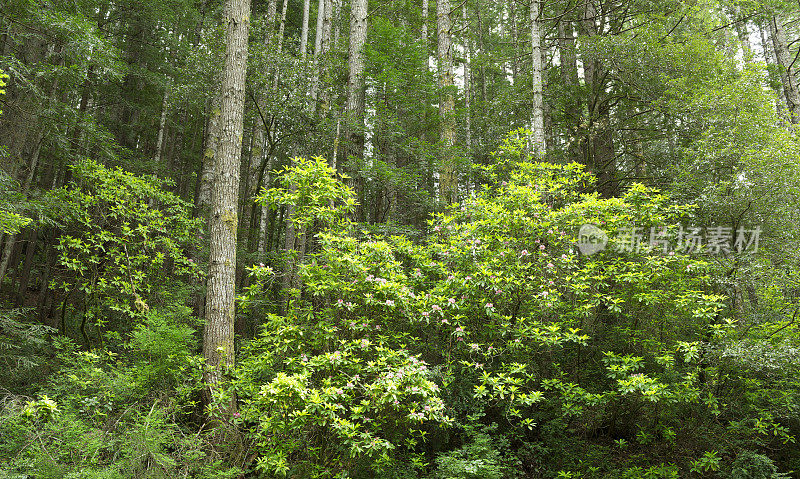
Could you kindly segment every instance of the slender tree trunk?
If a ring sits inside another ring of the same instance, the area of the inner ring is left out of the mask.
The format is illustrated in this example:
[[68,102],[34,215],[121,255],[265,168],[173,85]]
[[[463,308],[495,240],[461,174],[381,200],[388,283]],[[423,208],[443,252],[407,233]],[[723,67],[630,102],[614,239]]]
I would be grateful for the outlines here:
[[543,158],[546,153],[546,145],[544,123],[544,111],[542,65],[541,31],[541,5],[540,0],[532,0],[530,13],[531,33],[532,86],[532,98],[533,102],[531,116],[531,136],[529,139],[529,147],[531,152],[535,158]]
[[772,39],[777,63],[780,68],[780,74],[791,122],[797,124],[800,120],[800,94],[797,83],[794,77],[794,69],[792,62],[786,37],[786,33],[780,19],[776,16],[772,16],[769,20]]
[[519,41],[518,38],[519,35],[516,14],[517,10],[516,0],[509,0],[509,16],[511,35],[511,54],[512,58],[511,62],[512,74],[512,83],[516,86],[519,67],[519,64],[517,56],[518,46]]
[[438,65],[438,80],[440,91],[440,102],[441,140],[443,151],[442,164],[440,168],[440,177],[439,192],[442,201],[448,204],[456,200],[458,188],[454,165],[453,149],[456,137],[455,126],[455,103],[452,89],[454,77],[453,70],[453,57],[451,32],[452,24],[451,15],[452,11],[449,0],[437,0],[437,29],[438,45],[437,49]]
[[221,381],[223,372],[234,364],[235,279],[237,235],[237,212],[244,111],[245,81],[247,67],[250,0],[226,0],[223,16],[225,28],[225,57],[221,84],[222,100],[220,110],[220,134],[218,152],[216,156],[214,186],[212,190],[212,214],[210,218],[211,237],[207,291],[207,307],[203,341],[203,354],[208,368],[204,376],[209,385],[212,398]]
[[15,245],[18,234],[14,234],[10,235],[6,235],[3,245],[2,259],[0,259],[0,287],[1,289],[6,273],[8,272],[8,268]]
[[[277,0],[269,0],[267,10],[267,23],[268,27],[267,29],[268,33],[268,37],[272,33],[274,26],[277,10]],[[269,43],[269,41],[266,42]]]
[[753,50],[749,38],[750,34],[747,21],[741,14],[741,9],[737,8],[734,14],[734,23],[738,38],[742,48],[743,58],[745,63],[751,63],[753,59]]
[[580,161],[580,151],[577,142],[580,120],[581,104],[578,90],[579,84],[575,41],[572,22],[562,18],[558,23],[560,76],[563,85],[567,87],[567,95],[566,99],[567,105],[565,110],[566,126],[569,135],[566,139],[570,161]]
[[[259,224],[259,235],[258,248],[259,256],[262,257],[266,253],[267,245],[267,231],[270,207],[262,206]],[[271,185],[270,161],[271,155],[268,155],[266,159],[267,163],[265,166],[265,170],[262,176],[262,185],[267,188]]]
[[[613,130],[610,126],[610,107],[605,98],[606,87],[602,64],[595,58],[588,56],[583,61],[585,81],[588,91],[588,128],[584,143],[584,159],[585,163],[598,179],[598,191],[605,197],[612,197],[618,194],[619,186],[616,176],[616,159],[613,140]],[[584,18],[582,24],[585,34],[591,37],[599,34],[603,29],[603,19],[598,17],[597,11],[593,0],[584,0]]]
[[[429,6],[429,0],[422,0],[422,14],[421,37],[422,43],[427,45],[428,37],[428,28]],[[426,60],[426,66],[427,64],[427,58]]]
[[162,103],[162,109],[159,124],[159,128],[157,137],[156,150],[154,160],[155,165],[159,165],[161,161],[163,150],[164,137],[165,131],[168,105],[170,90],[170,84],[168,83],[165,87]]
[[340,43],[341,23],[340,18],[342,5],[341,0],[332,0],[332,24],[333,32],[332,49],[337,49]]
[[299,51],[300,49],[300,57],[302,62],[305,62],[307,55],[307,48],[309,29],[310,4],[310,0],[304,0],[303,5],[303,16],[301,33],[300,44]]
[[[332,36],[332,22],[334,5],[333,0],[325,0],[325,4],[322,28],[321,53],[321,60],[331,50]],[[320,98],[320,114],[324,116],[329,110],[330,93],[329,88],[321,87]],[[325,77],[324,73],[327,67],[323,65],[320,69],[320,76]]]
[[[775,57],[775,52],[774,48],[770,48],[769,43],[766,37],[764,26],[759,22],[758,27],[761,44],[761,49],[765,64],[770,65],[774,65],[778,62]],[[782,104],[780,99],[782,95],[782,89],[774,88],[774,91],[776,95],[775,105],[775,109],[779,116],[782,112]],[[770,80],[770,85],[777,84],[779,80],[775,75],[773,69],[768,69]]]
[[322,53],[322,42],[324,15],[326,0],[319,0],[318,5],[315,40],[315,48],[313,56],[313,74],[311,82],[311,96],[312,102],[311,107],[311,111],[315,110],[318,97],[320,74],[320,61]]
[[464,43],[465,54],[463,66],[465,113],[465,144],[468,156],[470,155],[472,146],[471,107],[471,58],[472,46],[471,31],[469,27],[469,18],[468,20],[466,1],[462,6],[462,19],[464,23],[464,28],[466,39]]
[[25,254],[21,270],[18,281],[18,289],[16,302],[16,306],[20,307],[25,306],[25,301],[27,293],[30,274],[33,264],[34,257],[37,244],[37,231],[31,228],[27,238],[25,249]]
[[[289,0],[284,0],[277,38],[277,56],[281,57],[282,51],[287,11]],[[273,76],[272,92],[277,92],[281,71],[281,67],[276,67]]]

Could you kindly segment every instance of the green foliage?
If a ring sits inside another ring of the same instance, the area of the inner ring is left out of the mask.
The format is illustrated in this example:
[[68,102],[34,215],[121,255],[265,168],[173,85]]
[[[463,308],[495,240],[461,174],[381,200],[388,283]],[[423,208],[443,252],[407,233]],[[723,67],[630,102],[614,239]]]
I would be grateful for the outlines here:
[[467,438],[466,444],[459,448],[439,455],[436,460],[437,468],[431,477],[438,479],[505,479],[519,476],[519,472],[509,465],[501,453],[507,453],[508,444],[504,442],[503,437],[496,434],[497,424],[486,426],[467,425],[464,427]]
[[0,415],[0,474],[18,474],[50,478],[110,478],[237,477],[241,470],[224,465],[211,453],[204,437],[193,432],[179,421],[197,409],[196,399],[202,387],[201,362],[195,355],[194,330],[185,324],[185,310],[171,314],[152,309],[131,334],[127,352],[120,354],[107,350],[79,351],[67,340],[58,342],[60,370],[51,376],[46,392],[35,399],[4,394]]
[[[512,437],[526,445],[539,436],[551,441],[564,474],[604,470],[615,477],[674,477],[696,471],[704,474],[722,469],[724,451],[715,450],[723,437],[754,445],[768,434],[792,443],[793,434],[755,409],[740,409],[749,419],[734,431],[718,422],[734,417],[724,407],[733,398],[719,393],[708,377],[718,372],[714,350],[735,333],[735,322],[723,319],[728,312],[725,297],[713,291],[714,266],[703,256],[644,248],[638,251],[620,249],[618,236],[633,224],[640,228],[665,227],[676,244],[678,224],[693,215],[694,206],[677,204],[654,189],[635,184],[619,198],[605,199],[582,191],[594,179],[579,166],[530,162],[523,149],[523,135],[516,135],[495,154],[498,167],[484,169],[491,184],[458,207],[432,218],[427,242],[414,243],[404,236],[350,236],[346,228],[331,228],[318,234],[318,249],[301,268],[304,292],[284,316],[270,316],[261,336],[244,348],[242,364],[237,370],[235,392],[241,400],[241,418],[233,419],[257,437],[258,467],[269,474],[323,477],[345,472],[357,478],[378,471],[424,469],[422,436],[412,419],[430,421],[425,434],[443,440],[454,432],[449,422],[477,414],[491,433],[474,423],[469,439],[438,454],[434,477],[507,477],[514,453],[524,462],[524,448],[507,449],[495,442]],[[588,468],[574,459],[583,443],[552,433],[567,426],[569,434],[596,438],[599,444],[615,441],[614,452],[625,467],[602,461]],[[574,247],[581,224],[600,224],[612,239],[606,249],[590,256],[580,255]],[[682,447],[687,459],[679,464],[654,463],[638,453],[643,448],[665,450]],[[691,438],[691,425],[680,421],[689,415],[708,428],[703,438]],[[254,266],[256,285],[272,281],[271,269]],[[244,306],[257,299],[258,286],[242,298]],[[417,417],[427,406],[416,393],[428,398],[431,416]],[[335,456],[336,469],[324,464]]]
[[32,322],[25,317],[26,310],[0,310],[0,365],[5,373],[0,380],[0,387],[19,392],[31,383],[31,379],[42,372],[47,370],[47,363],[53,351],[47,337],[54,332],[53,328]]
[[286,167],[279,173],[278,182],[281,186],[264,190],[256,200],[265,206],[291,205],[294,209],[294,214],[291,219],[292,223],[299,229],[305,228],[317,221],[321,222],[323,226],[328,226],[343,218],[345,214],[352,210],[355,204],[351,190],[336,179],[336,172],[332,170],[325,159],[320,157],[315,157],[311,159],[294,158],[292,165]]
[[[82,322],[96,325],[99,335],[110,318],[109,314],[128,318],[146,313],[150,308],[149,304],[164,292],[160,283],[168,274],[174,277],[193,278],[200,274],[192,259],[188,258],[186,250],[194,245],[201,221],[190,216],[188,204],[161,188],[161,181],[154,177],[139,177],[118,169],[111,169],[90,160],[84,160],[73,167],[75,186],[66,191],[66,203],[69,213],[66,232],[60,236],[58,246],[59,262],[66,272],[54,285],[68,294],[76,294],[83,298],[84,307]],[[87,342],[86,332],[81,329]]]
[[271,317],[260,336],[245,347],[235,383],[236,395],[243,401],[235,421],[251,429],[259,454],[257,469],[276,476],[333,477],[343,471],[371,471],[388,478],[400,452],[419,444],[426,435],[424,424],[449,422],[433,374],[426,363],[403,349],[390,348],[381,338],[357,333],[351,328],[340,330],[324,318],[311,316],[302,319],[298,317]]

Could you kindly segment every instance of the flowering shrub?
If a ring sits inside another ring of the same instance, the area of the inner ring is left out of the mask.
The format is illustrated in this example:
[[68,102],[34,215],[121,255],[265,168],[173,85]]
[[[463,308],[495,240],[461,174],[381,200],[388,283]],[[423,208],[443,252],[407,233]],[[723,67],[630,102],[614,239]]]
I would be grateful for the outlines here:
[[[620,455],[633,442],[642,446],[658,440],[671,448],[692,425],[680,419],[690,414],[710,424],[739,420],[725,411],[710,379],[714,345],[729,335],[733,324],[725,319],[727,298],[715,292],[713,265],[702,256],[653,250],[623,251],[613,246],[586,256],[577,251],[578,233],[584,223],[599,225],[611,236],[634,225],[645,229],[658,226],[674,239],[681,219],[692,215],[692,207],[675,205],[657,191],[636,184],[619,198],[605,199],[581,192],[592,179],[580,165],[559,165],[522,161],[523,144],[511,141],[503,154],[510,158],[487,170],[488,186],[459,206],[430,219],[427,241],[415,244],[404,236],[378,236],[356,231],[345,223],[317,234],[318,247],[301,268],[302,292],[285,317],[271,316],[260,337],[246,347],[236,386],[242,405],[242,423],[258,435],[259,467],[272,473],[310,477],[333,477],[340,473],[355,477],[403,477],[439,465],[439,475],[476,473],[481,469],[451,448],[432,461],[429,452],[444,443],[467,445],[479,425],[466,418],[478,418],[497,435],[531,445],[551,451],[549,456],[481,444],[480,448],[491,461],[491,475],[512,468],[526,455],[562,468],[565,477],[590,477],[584,463],[577,463],[570,443],[559,442],[566,432],[583,437],[615,437]],[[687,474],[698,459],[732,429],[717,426],[704,441],[688,443],[682,468]],[[767,427],[735,430],[741,441],[754,441],[764,431],[774,431],[783,442],[794,438],[768,415],[756,414]],[[645,464],[627,470],[666,470],[664,477],[676,477],[673,464]]]

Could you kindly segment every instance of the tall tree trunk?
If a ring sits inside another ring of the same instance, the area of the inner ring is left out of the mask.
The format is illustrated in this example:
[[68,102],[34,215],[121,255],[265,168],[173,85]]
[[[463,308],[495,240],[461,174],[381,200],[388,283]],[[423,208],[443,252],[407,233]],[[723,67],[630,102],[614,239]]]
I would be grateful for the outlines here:
[[2,257],[0,260],[0,288],[1,288],[10,263],[12,254],[15,247],[18,234],[13,234],[9,235],[5,235],[5,240],[3,243]]
[[511,52],[512,84],[517,85],[517,80],[519,65],[517,54],[518,48],[518,35],[519,35],[516,15],[517,9],[516,0],[509,0],[509,18],[511,34]]
[[471,30],[469,27],[469,19],[467,13],[466,1],[462,6],[462,19],[464,23],[464,29],[466,40],[464,43],[464,53],[465,53],[463,65],[465,116],[465,145],[468,157],[471,155],[472,141],[472,128],[471,123],[472,119],[471,112],[471,63],[472,43]]
[[305,62],[307,55],[307,48],[309,29],[310,4],[310,0],[304,0],[303,5],[303,15],[301,31],[300,46],[299,48],[301,61]]
[[[351,156],[355,158],[357,164],[364,156],[365,135],[364,130],[365,93],[364,84],[364,46],[366,42],[367,28],[367,0],[351,0],[349,55],[349,72],[346,111],[347,131],[346,137],[347,154],[345,160],[349,164]],[[348,165],[348,174],[352,180],[354,189],[360,198],[363,188],[363,178],[359,175],[358,168]],[[359,221],[364,221],[365,217],[364,205],[359,205],[356,216]]]
[[[421,39],[423,43],[427,46],[428,36],[428,28],[429,6],[429,0],[422,0],[422,16],[421,35]],[[427,58],[426,63],[427,65]]]
[[[583,61],[585,81],[588,92],[588,125],[587,134],[584,140],[584,159],[585,163],[598,179],[598,191],[605,197],[612,197],[618,194],[619,185],[616,176],[616,158],[613,141],[613,130],[610,126],[610,106],[605,97],[606,81],[601,62],[591,56],[587,56]],[[584,0],[584,16],[582,24],[585,34],[590,37],[598,35],[603,29],[603,19],[599,17],[593,0]]]
[[569,159],[573,161],[580,161],[580,151],[576,140],[579,136],[581,104],[578,90],[579,82],[573,25],[570,20],[563,18],[558,21],[558,34],[560,73],[562,84],[567,87],[566,107],[565,111],[566,127],[569,135],[566,141],[568,145]]
[[[325,4],[322,27],[321,54],[321,61],[331,49],[332,37],[332,22],[334,5],[333,0],[325,0]],[[320,97],[320,113],[323,117],[327,113],[330,107],[329,103],[330,99],[330,93],[329,88],[321,87]],[[320,72],[320,76],[324,77],[325,66],[321,64]]]
[[738,38],[741,45],[744,63],[751,63],[753,59],[753,50],[749,38],[750,34],[746,18],[741,13],[741,8],[737,7],[734,13],[734,23]]
[[794,77],[794,69],[791,58],[785,32],[783,25],[778,17],[773,15],[769,20],[771,35],[778,66],[780,69],[780,74],[791,122],[797,124],[800,120],[800,94],[798,90],[797,82]]
[[341,0],[332,0],[332,13],[332,23],[333,33],[332,48],[337,49],[340,43],[341,23],[340,19],[341,13],[342,4]]
[[[267,10],[267,28],[268,36],[273,32],[274,26],[277,10],[277,0],[269,0]],[[269,43],[269,41],[266,42]]]
[[162,104],[162,109],[160,117],[158,135],[157,134],[156,150],[154,158],[154,162],[156,166],[160,163],[163,152],[163,146],[166,123],[168,103],[169,99],[170,88],[169,84],[165,86]]
[[206,131],[206,143],[202,160],[201,174],[199,180],[199,186],[196,201],[196,216],[207,219],[208,213],[211,203],[212,191],[214,182],[215,168],[215,158],[217,154],[220,132],[221,96],[221,92],[216,92],[212,98],[209,116]]
[[[284,0],[281,17],[278,33],[277,40],[277,56],[280,57],[282,50],[284,38],[285,25],[288,6],[288,0]],[[281,71],[280,67],[276,67],[273,76],[273,80],[272,91],[277,93],[280,77]]]
[[320,73],[320,60],[322,53],[322,43],[324,15],[326,0],[319,0],[316,23],[315,46],[313,57],[313,65],[311,85],[311,95],[312,102],[310,106],[313,112],[316,108],[316,103],[318,96]]
[[16,301],[16,306],[19,307],[25,306],[25,301],[27,293],[30,274],[33,264],[34,257],[37,244],[37,232],[35,229],[31,228],[28,234],[25,249],[25,254],[18,281],[18,289]]
[[[760,23],[757,24],[760,36],[760,45],[763,58],[766,65],[774,65],[778,62],[775,57],[775,52],[774,48],[770,48],[765,32],[765,27]],[[782,95],[782,89],[775,87],[774,91],[776,95],[775,104],[775,110],[780,115],[782,111],[782,106],[780,98]],[[776,85],[779,81],[775,75],[773,69],[768,69],[768,73],[770,77],[769,85]]]
[[541,30],[541,5],[540,0],[532,0],[530,12],[531,34],[532,85],[531,137],[529,140],[529,147],[532,154],[535,158],[543,158],[546,153],[546,146],[544,122],[544,111],[542,65]]
[[218,152],[216,156],[214,186],[212,190],[212,214],[210,218],[211,237],[207,291],[207,307],[203,341],[203,353],[207,367],[204,376],[209,385],[212,398],[221,381],[223,372],[234,364],[235,279],[237,235],[237,212],[244,111],[245,81],[247,67],[250,0],[226,0],[223,16],[225,28],[225,57],[221,85],[222,99],[220,111],[220,134]]
[[438,65],[438,82],[440,93],[441,144],[443,149],[442,162],[440,169],[439,192],[442,201],[448,204],[456,200],[458,188],[454,165],[453,149],[456,137],[455,126],[455,103],[452,89],[454,77],[453,70],[453,57],[451,32],[452,24],[451,15],[452,11],[449,0],[437,0],[437,29],[438,45],[437,49]]

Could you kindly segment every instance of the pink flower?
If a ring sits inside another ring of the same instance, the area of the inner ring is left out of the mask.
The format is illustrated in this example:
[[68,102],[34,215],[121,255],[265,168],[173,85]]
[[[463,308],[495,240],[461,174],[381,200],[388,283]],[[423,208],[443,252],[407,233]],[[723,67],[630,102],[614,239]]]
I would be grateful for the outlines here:
[[463,328],[459,326],[459,328],[458,326],[455,330],[455,332],[463,332]]
[[493,303],[487,303],[485,307],[488,308],[493,308]]
[[456,299],[454,298],[449,298],[448,301],[450,304],[454,304],[456,303]]
[[425,317],[429,317],[430,313],[431,312],[429,312],[425,311],[427,312],[422,312],[422,315]]
[[433,306],[432,304],[432,310],[435,311],[440,311],[442,310],[440,306],[434,304]]
[[568,258],[568,256],[566,254],[562,254],[561,257],[563,260],[567,260]]
[[552,268],[554,267],[553,263],[548,263],[547,266],[548,268]]
[[545,245],[540,245],[539,248],[541,250],[545,250]]
[[522,250],[520,254],[524,257],[524,256],[528,256],[529,254],[529,252],[525,249],[523,250]]

